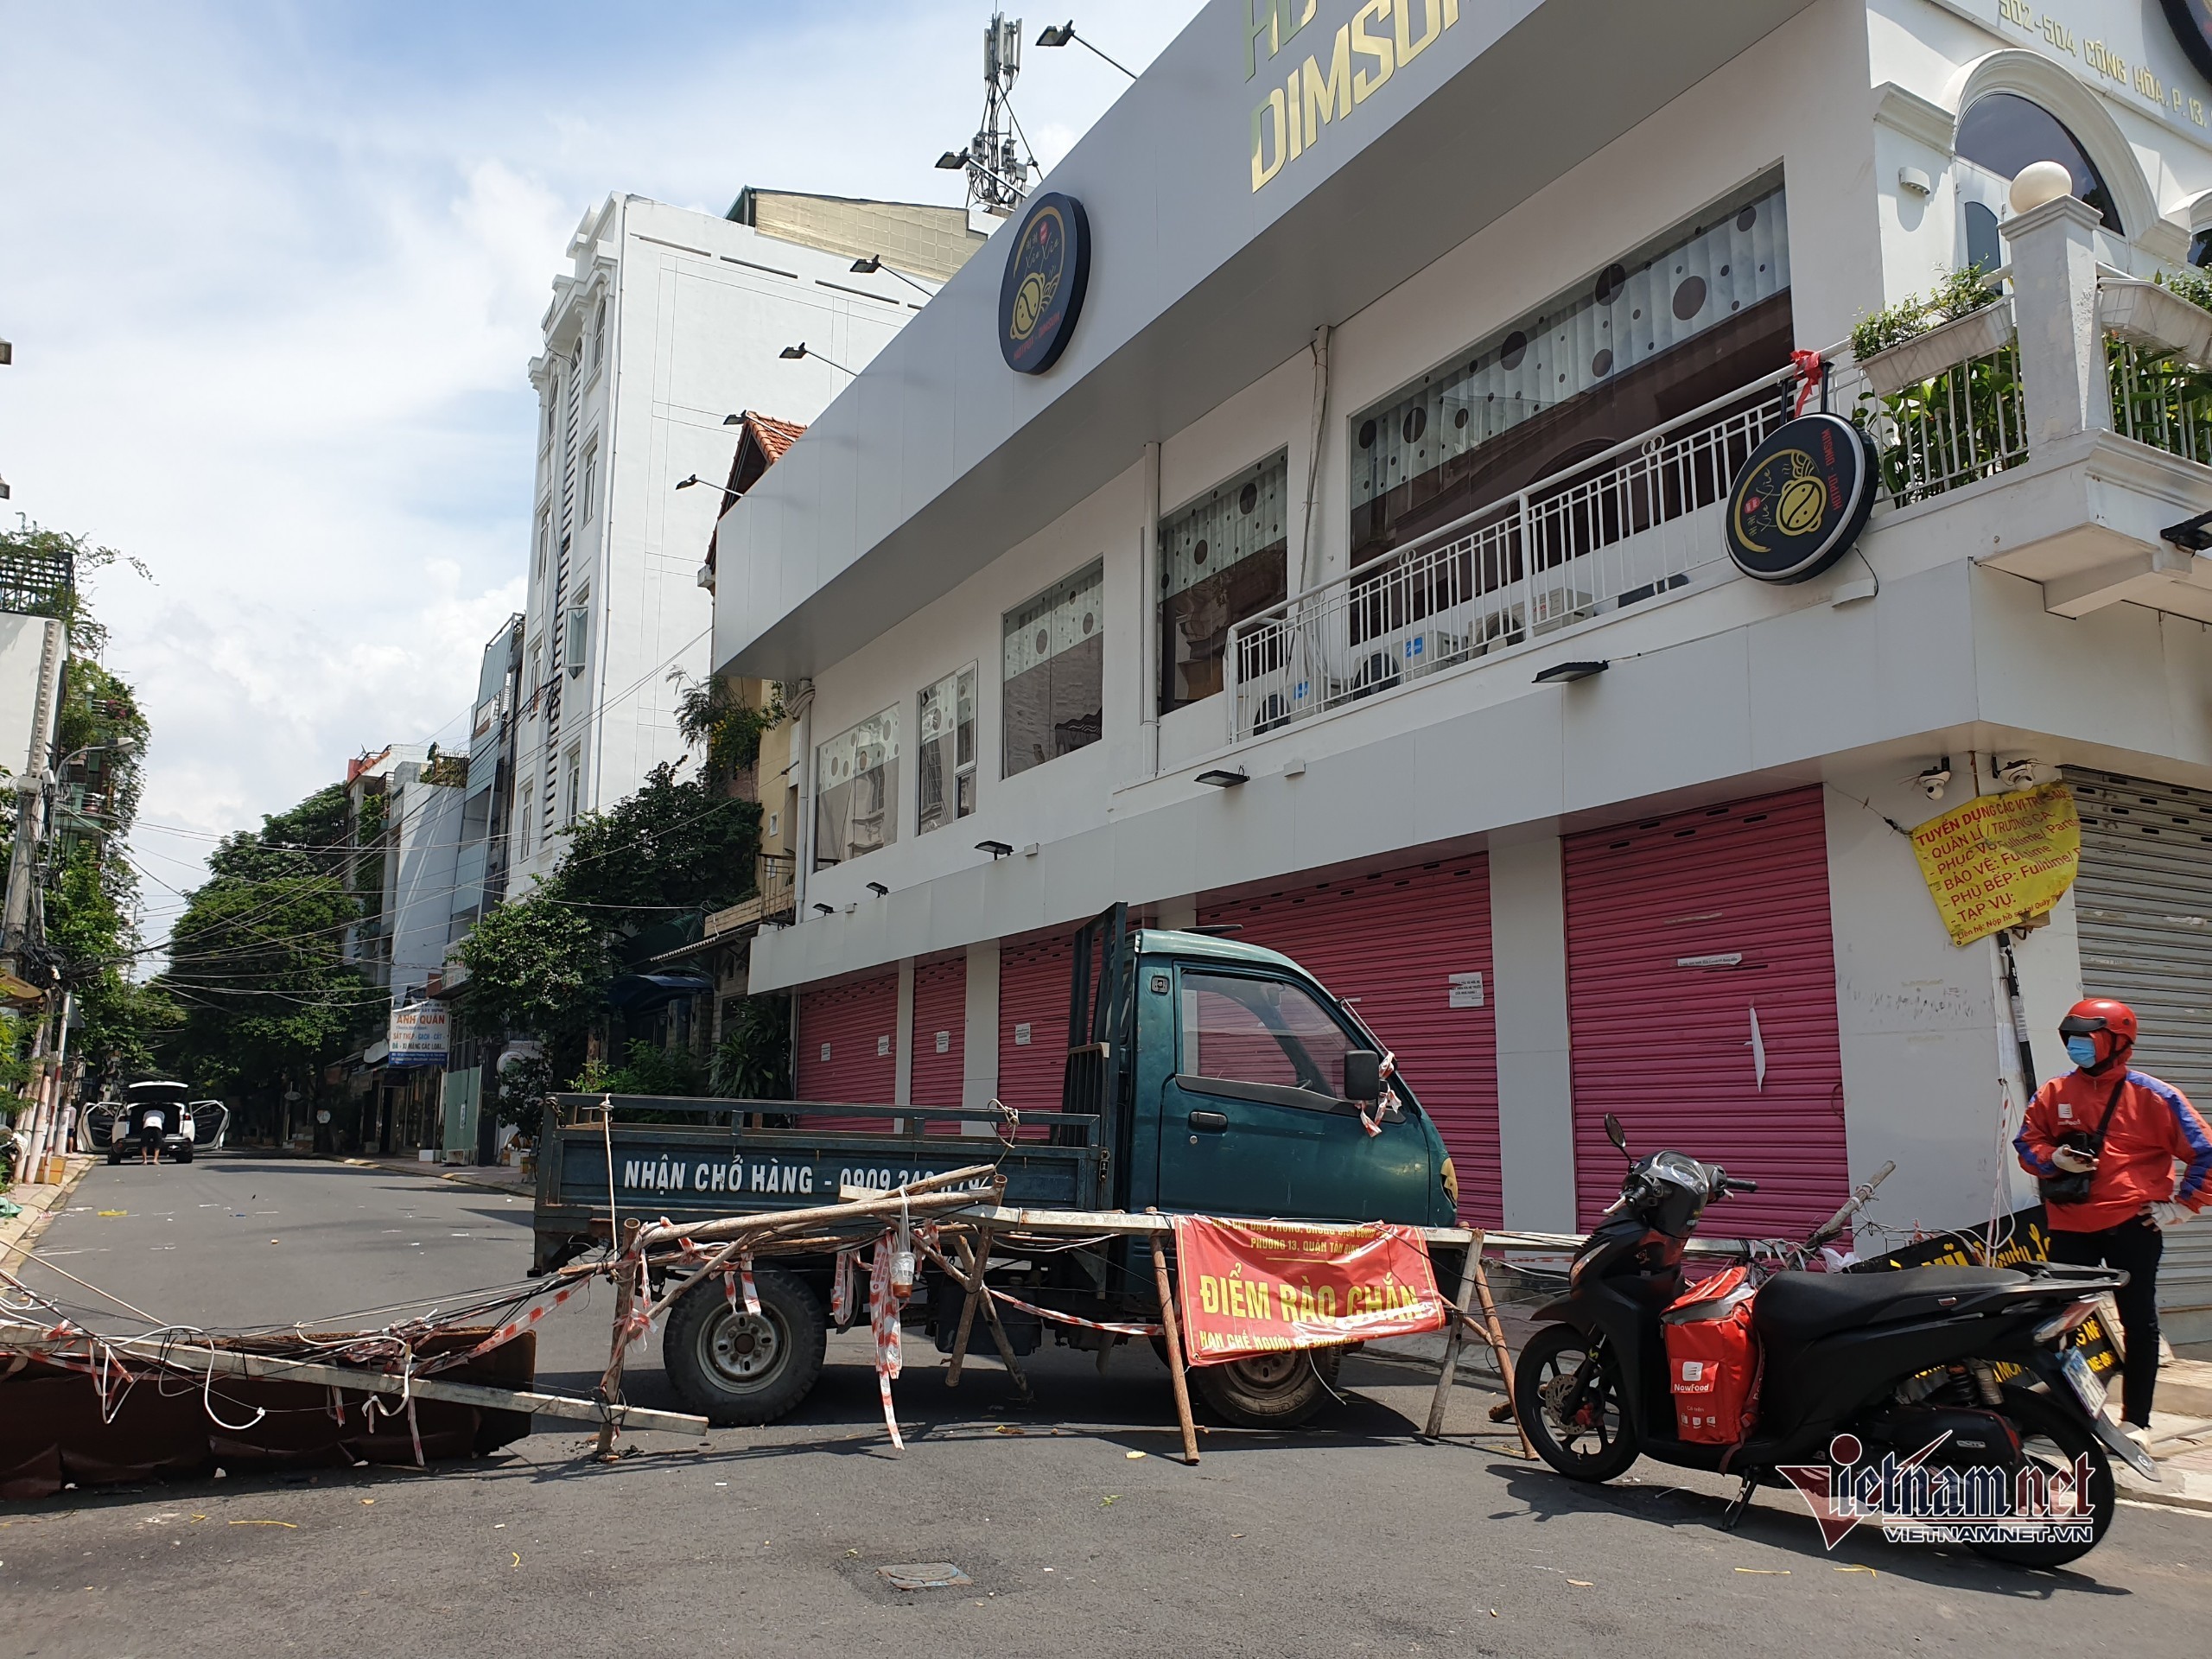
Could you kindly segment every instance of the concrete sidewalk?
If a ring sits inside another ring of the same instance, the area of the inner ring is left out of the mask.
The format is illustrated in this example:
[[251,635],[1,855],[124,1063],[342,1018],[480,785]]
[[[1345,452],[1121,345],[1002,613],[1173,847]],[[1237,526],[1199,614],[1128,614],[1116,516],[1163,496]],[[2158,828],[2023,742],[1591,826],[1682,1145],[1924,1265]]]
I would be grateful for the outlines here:
[[0,1269],[12,1268],[27,1253],[87,1173],[98,1160],[91,1156],[68,1156],[65,1178],[60,1184],[16,1184],[0,1195],[20,1208],[21,1214],[0,1219]]

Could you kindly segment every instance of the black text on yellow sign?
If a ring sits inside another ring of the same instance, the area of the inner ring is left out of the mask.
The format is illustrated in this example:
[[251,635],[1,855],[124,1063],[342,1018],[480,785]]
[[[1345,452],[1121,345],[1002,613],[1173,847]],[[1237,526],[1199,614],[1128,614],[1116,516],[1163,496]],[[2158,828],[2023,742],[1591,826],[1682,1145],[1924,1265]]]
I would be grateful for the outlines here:
[[[1253,109],[1250,119],[1251,188],[1255,193],[1319,142],[1323,126],[1346,118],[1459,20],[1460,0],[1366,0],[1335,33],[1324,52],[1308,54],[1289,69],[1282,85],[1270,88],[1267,99]],[[1314,20],[1321,0],[1246,0],[1248,81],[1258,75],[1263,44],[1267,59],[1274,60]]]

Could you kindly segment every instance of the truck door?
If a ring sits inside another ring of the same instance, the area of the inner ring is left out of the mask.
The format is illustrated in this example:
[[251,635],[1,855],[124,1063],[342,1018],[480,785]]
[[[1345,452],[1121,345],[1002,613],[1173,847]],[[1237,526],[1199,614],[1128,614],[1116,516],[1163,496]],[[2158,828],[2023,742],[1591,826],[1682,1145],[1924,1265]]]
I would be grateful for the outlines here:
[[1344,1055],[1367,1045],[1310,988],[1265,971],[1185,963],[1178,968],[1175,1067],[1163,1086],[1159,1185],[1162,1207],[1208,1213],[1325,1219],[1426,1221],[1429,1151],[1419,1125],[1394,1112],[1376,1137],[1362,1128],[1357,1103],[1343,1096]]

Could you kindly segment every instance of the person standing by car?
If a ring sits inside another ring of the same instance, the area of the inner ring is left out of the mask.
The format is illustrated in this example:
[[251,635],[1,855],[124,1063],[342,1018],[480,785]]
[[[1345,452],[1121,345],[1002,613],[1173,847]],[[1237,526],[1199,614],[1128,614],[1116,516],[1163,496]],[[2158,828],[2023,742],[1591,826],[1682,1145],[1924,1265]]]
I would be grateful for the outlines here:
[[[2139,1430],[2150,1424],[2159,1355],[2156,1280],[2163,1248],[2163,1230],[2191,1220],[2212,1198],[2212,1131],[2180,1090],[2128,1065],[2138,1034],[2138,1017],[2125,1002],[2091,997],[2075,1003],[2059,1027],[2074,1071],[2044,1084],[2031,1101],[2014,1147],[2023,1167],[2037,1178],[2044,1196],[2053,1262],[2120,1268],[2130,1276],[2117,1299],[2126,1344],[2123,1389],[2123,1421]],[[2177,1181],[2174,1164],[2186,1165]]]
[[165,1114],[159,1105],[149,1105],[143,1109],[140,1120],[139,1135],[142,1153],[142,1164],[158,1164],[162,1138],[166,1124]]

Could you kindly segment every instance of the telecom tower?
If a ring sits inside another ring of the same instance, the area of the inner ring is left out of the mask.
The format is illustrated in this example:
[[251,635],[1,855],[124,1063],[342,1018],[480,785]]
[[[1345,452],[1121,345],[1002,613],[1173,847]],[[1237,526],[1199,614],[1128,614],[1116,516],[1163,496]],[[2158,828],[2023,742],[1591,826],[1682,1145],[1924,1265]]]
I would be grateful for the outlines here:
[[1000,217],[1008,216],[1025,197],[1033,162],[1022,155],[1026,145],[1008,99],[1020,69],[1022,21],[994,13],[984,35],[984,77],[987,91],[982,123],[966,150],[948,150],[936,165],[946,170],[964,169],[968,179],[967,205]]

